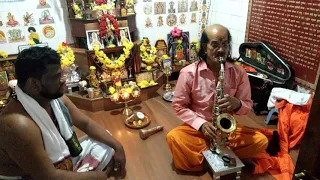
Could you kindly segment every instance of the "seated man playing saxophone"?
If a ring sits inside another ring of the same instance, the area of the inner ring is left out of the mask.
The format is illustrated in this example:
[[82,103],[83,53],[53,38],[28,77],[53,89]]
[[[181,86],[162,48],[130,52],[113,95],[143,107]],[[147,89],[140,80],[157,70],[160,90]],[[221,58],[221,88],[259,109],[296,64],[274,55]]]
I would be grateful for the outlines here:
[[[203,165],[204,157],[201,152],[210,149],[210,141],[216,139],[215,128],[212,123],[212,118],[213,108],[220,69],[219,59],[221,56],[224,60],[224,97],[218,100],[217,104],[220,110],[224,113],[243,115],[247,114],[252,108],[251,91],[248,77],[244,69],[230,62],[228,62],[230,58],[232,37],[228,29],[220,25],[211,25],[205,29],[200,39],[199,61],[188,66],[181,70],[179,78],[176,86],[173,103],[172,103],[177,115],[184,123],[184,124],[171,130],[167,135],[167,142],[172,153],[175,167],[182,170],[189,171],[199,171],[203,170]],[[266,149],[268,145],[268,140],[266,136],[256,130],[250,129],[238,124],[233,136],[228,139],[229,145],[235,153],[244,163],[249,162],[258,154]]]

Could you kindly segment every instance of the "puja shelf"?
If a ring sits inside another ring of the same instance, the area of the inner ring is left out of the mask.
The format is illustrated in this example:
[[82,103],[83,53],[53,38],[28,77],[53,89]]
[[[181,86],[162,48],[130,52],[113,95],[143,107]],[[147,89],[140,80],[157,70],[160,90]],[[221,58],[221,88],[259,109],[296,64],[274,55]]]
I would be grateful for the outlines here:
[[[79,91],[75,91],[75,92],[66,94],[73,103],[80,109],[92,112],[105,111],[113,110],[116,109],[123,108],[123,105],[120,105],[113,102],[108,97],[104,97],[101,95],[98,96],[93,98],[88,98],[88,94]],[[141,89],[141,93],[140,97],[136,97],[138,98],[132,102],[128,103],[129,106],[139,104],[143,101],[145,101],[151,98],[158,96],[157,90],[163,85],[164,81],[164,77],[162,72],[159,72],[155,81],[157,83],[159,83],[155,86],[153,86]]]

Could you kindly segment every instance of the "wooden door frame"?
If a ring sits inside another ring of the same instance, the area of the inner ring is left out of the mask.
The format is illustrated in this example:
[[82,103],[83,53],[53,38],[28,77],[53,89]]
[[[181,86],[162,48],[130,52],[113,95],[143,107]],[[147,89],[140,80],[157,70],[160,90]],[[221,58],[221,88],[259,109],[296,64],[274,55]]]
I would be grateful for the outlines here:
[[320,179],[320,86],[319,79],[318,77],[318,81],[310,112],[305,132],[301,145],[296,165],[294,174],[300,173],[304,170],[306,170],[308,175],[312,177],[311,179],[316,178],[316,179]]

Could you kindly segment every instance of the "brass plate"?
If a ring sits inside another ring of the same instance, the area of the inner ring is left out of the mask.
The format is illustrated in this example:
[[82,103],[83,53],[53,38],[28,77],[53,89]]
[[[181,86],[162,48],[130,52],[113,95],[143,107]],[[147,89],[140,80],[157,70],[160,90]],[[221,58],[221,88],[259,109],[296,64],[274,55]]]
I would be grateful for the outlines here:
[[141,129],[147,126],[151,123],[151,119],[150,119],[149,115],[148,115],[144,113],[145,117],[143,120],[141,125],[139,125],[135,126],[132,122],[127,122],[129,121],[125,120],[125,125],[130,128],[135,129]]

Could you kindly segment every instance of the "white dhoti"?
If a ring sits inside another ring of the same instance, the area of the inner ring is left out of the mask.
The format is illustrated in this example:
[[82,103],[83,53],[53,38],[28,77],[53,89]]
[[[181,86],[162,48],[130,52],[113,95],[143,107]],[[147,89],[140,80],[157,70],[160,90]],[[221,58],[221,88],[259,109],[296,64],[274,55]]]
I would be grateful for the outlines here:
[[[39,105],[38,102],[23,92],[17,84],[16,89],[17,97],[20,102],[32,119],[40,128],[45,150],[56,168],[65,170],[81,172],[94,171],[102,171],[107,165],[111,161],[114,151],[111,147],[96,141],[86,136],[79,139],[83,151],[80,153],[81,149],[76,141],[77,139],[73,128],[72,119],[67,107],[63,103],[60,99],[53,99],[50,103],[59,126],[59,130],[55,125],[46,110]],[[24,177],[6,177],[0,175],[0,179],[27,179]],[[69,147],[73,150],[71,154]],[[68,142],[72,144],[68,146]],[[75,157],[71,157],[72,154]]]

